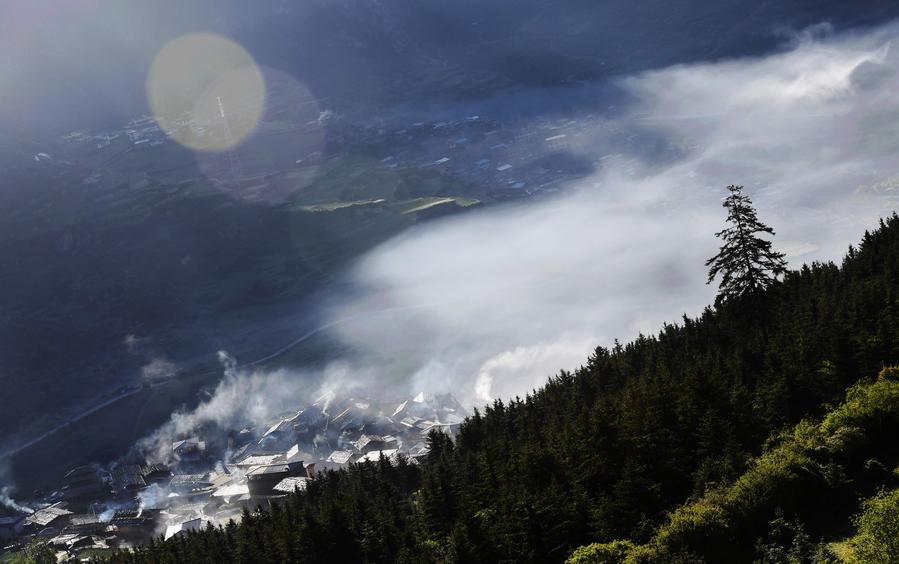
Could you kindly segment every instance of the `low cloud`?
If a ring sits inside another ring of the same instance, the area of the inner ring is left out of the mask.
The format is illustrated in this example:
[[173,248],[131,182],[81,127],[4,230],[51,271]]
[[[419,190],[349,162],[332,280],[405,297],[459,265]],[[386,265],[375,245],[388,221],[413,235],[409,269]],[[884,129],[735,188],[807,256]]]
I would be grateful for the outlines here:
[[[493,207],[423,224],[389,241],[363,257],[349,274],[355,297],[326,306],[327,330],[344,344],[348,354],[317,373],[240,368],[227,353],[220,353],[225,375],[215,390],[194,409],[180,411],[139,447],[150,459],[164,461],[171,457],[171,441],[202,431],[205,438],[249,425],[258,426],[322,396],[396,398],[420,392],[451,393],[468,406],[525,394],[562,369],[575,369],[597,347],[658,331],[662,323],[697,314],[714,299],[715,287],[706,285],[705,260],[717,251],[716,233],[726,217],[721,204],[728,183],[744,184],[766,222],[777,230],[775,244],[795,266],[807,261],[839,259],[848,245],[899,204],[899,165],[895,160],[899,145],[899,54],[889,46],[898,29],[890,26],[861,36],[822,37],[821,31],[798,36],[793,50],[772,57],[675,67],[624,79],[620,84],[633,99],[626,114],[611,120],[596,120],[569,150],[597,165],[597,173],[566,188],[562,195],[521,204]],[[620,139],[663,139],[664,159],[632,142],[623,150]],[[163,361],[152,361],[147,371],[168,370]]]
[[[373,381],[404,383],[408,388],[452,392],[469,405],[526,392],[561,368],[572,369],[584,361],[593,347],[657,331],[664,321],[677,321],[682,313],[694,315],[714,299],[715,287],[706,286],[704,260],[718,250],[714,233],[722,227],[725,214],[720,205],[726,184],[744,184],[766,221],[777,230],[775,246],[787,252],[793,266],[812,260],[837,260],[879,218],[897,207],[899,128],[899,53],[890,46],[898,31],[895,25],[860,35],[828,36],[826,27],[797,37],[792,50],[764,58],[673,67],[621,80],[633,102],[626,114],[611,121],[597,121],[573,151],[597,164],[598,173],[567,188],[563,196],[522,205],[493,208],[426,225],[397,237],[368,254],[352,272],[353,283],[365,290],[361,296],[332,308],[332,319],[354,319],[334,326],[339,338],[358,354],[358,366],[381,367]],[[644,136],[665,140],[667,159],[655,159],[638,150],[625,150],[609,140]]]

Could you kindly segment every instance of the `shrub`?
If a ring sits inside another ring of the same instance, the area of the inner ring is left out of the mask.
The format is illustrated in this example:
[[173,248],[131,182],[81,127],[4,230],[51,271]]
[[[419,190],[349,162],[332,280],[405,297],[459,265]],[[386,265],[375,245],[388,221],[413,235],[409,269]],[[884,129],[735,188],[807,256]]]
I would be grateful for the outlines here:
[[891,491],[883,491],[863,503],[861,514],[856,517],[855,522],[859,533],[851,539],[850,544],[853,549],[852,561],[869,564],[894,564],[899,558],[899,488]]
[[594,543],[590,545],[580,547],[573,552],[566,561],[566,564],[621,564],[629,554],[634,550],[635,546],[632,542],[625,540],[616,540],[606,543]]
[[867,427],[872,421],[881,420],[885,417],[895,417],[899,412],[899,382],[885,377],[879,377],[877,381],[872,384],[860,383],[853,386],[847,391],[846,401],[835,410],[828,414],[822,423],[821,429],[828,437],[843,427]]

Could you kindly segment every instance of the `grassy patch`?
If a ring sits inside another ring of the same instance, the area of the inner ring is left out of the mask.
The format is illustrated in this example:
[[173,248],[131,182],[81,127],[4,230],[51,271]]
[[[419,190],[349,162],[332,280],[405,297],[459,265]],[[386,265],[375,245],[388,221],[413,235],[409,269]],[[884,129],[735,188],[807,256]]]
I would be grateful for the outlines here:
[[480,201],[474,198],[452,197],[425,197],[414,199],[400,203],[401,214],[412,214],[427,210],[439,206],[453,204],[463,208],[478,204]]
[[320,204],[301,206],[295,209],[312,212],[330,212],[347,208],[380,204],[386,201],[382,198],[374,198],[372,199],[358,200],[346,202],[332,202]]

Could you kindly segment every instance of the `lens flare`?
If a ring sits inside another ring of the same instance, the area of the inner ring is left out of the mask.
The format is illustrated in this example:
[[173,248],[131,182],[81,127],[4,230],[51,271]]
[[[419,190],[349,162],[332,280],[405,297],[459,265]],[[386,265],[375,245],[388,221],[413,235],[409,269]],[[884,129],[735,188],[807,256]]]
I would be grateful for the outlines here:
[[234,150],[223,152],[197,152],[195,156],[199,171],[214,183],[220,190],[237,199],[275,204],[291,201],[315,179],[325,151],[327,120],[322,118],[323,112],[312,92],[301,81],[281,71],[260,67],[266,90],[266,104],[257,128],[251,137]]
[[230,150],[246,139],[255,131],[265,108],[266,89],[262,74],[250,54],[240,46],[225,37],[207,33],[193,33],[178,38],[165,45],[156,56],[150,68],[146,86],[148,102],[155,119],[171,138],[188,148],[199,151],[218,152]]

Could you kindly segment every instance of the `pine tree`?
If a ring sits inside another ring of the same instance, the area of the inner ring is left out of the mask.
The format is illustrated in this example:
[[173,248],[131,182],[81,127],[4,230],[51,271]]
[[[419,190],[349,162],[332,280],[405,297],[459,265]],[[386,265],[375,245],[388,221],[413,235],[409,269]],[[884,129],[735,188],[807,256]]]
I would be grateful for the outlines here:
[[743,194],[743,186],[731,185],[727,189],[731,192],[722,205],[729,210],[727,220],[730,226],[715,234],[725,242],[720,248],[719,253],[705,262],[710,268],[707,283],[711,283],[720,272],[722,277],[716,302],[719,304],[745,295],[754,295],[770,286],[778,277],[786,272],[786,265],[783,254],[773,250],[770,241],[758,236],[763,233],[774,235],[774,230],[758,220],[756,211],[749,197]]

